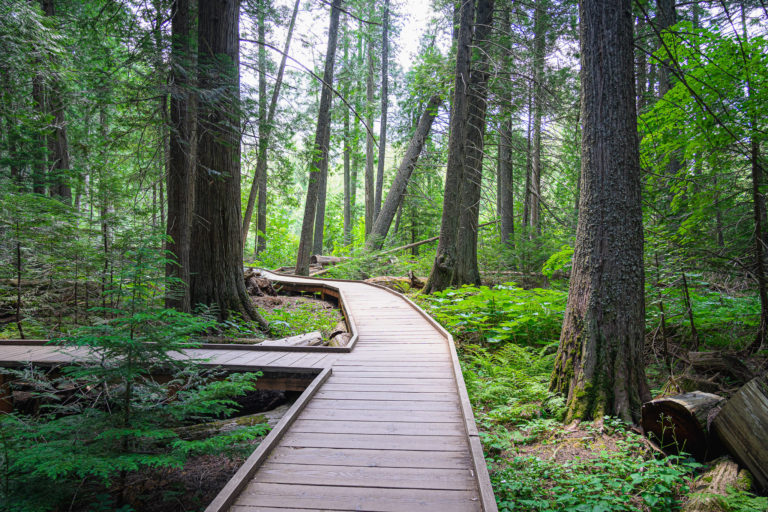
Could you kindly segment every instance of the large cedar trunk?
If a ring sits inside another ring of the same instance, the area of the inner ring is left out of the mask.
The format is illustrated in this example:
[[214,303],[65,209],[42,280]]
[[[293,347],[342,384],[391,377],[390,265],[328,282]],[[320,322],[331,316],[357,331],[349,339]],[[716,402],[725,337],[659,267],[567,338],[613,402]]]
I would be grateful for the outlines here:
[[[190,251],[190,294],[192,305],[203,304],[217,306],[219,318],[226,319],[231,311],[241,313],[244,318],[257,320],[266,328],[265,323],[255,309],[246,290],[243,277],[240,195],[239,64],[239,2],[234,0],[219,1],[203,0],[199,2],[198,46],[199,50],[199,86],[202,92],[198,110],[198,161],[195,186],[196,198],[194,208],[195,217],[191,232],[196,248]],[[214,90],[217,94],[205,94]]]
[[309,275],[309,265],[313,242],[313,235],[320,182],[320,175],[323,170],[323,166],[327,164],[330,129],[331,85],[333,81],[335,56],[336,51],[341,0],[334,0],[331,10],[328,41],[323,79],[324,83],[322,87],[312,160],[309,173],[309,179],[296,265],[296,273],[300,275]]
[[167,247],[176,260],[166,266],[166,275],[169,280],[165,306],[187,312],[191,312],[189,261],[191,228],[194,203],[195,168],[197,155],[197,144],[196,97],[192,90],[196,73],[196,63],[191,48],[190,0],[175,0],[172,5],[172,32],[170,100],[170,135],[169,162],[167,179],[168,216],[166,231],[169,239]]
[[479,208],[481,196],[482,174],[486,120],[488,65],[488,55],[491,50],[490,37],[493,19],[494,0],[477,0],[477,7],[473,47],[478,48],[472,66],[469,87],[470,96],[468,104],[468,127],[464,175],[462,186],[457,245],[457,262],[451,281],[454,286],[466,284],[480,285],[480,275],[477,264],[477,247]]
[[386,199],[376,220],[366,244],[367,248],[377,250],[381,248],[386,237],[393,219],[402,202],[409,180],[430,130],[442,100],[438,95],[434,95],[429,101],[421,117],[404,156],[398,172],[393,181]]
[[472,34],[472,26],[475,8],[473,0],[469,0],[461,4],[460,24],[457,40],[457,52],[453,103],[451,111],[448,155],[440,233],[436,255],[430,275],[424,289],[425,294],[442,290],[450,286],[456,263],[456,243],[459,223],[461,188],[465,163],[465,148],[468,129],[468,97],[466,86],[469,82]]
[[642,352],[644,337],[644,293],[643,240],[639,154],[637,137],[633,61],[631,0],[581,0],[580,7],[582,162],[579,216],[568,300],[551,387],[567,397],[567,420],[583,420],[613,415],[634,423],[639,422],[642,403],[650,398],[644,371]]

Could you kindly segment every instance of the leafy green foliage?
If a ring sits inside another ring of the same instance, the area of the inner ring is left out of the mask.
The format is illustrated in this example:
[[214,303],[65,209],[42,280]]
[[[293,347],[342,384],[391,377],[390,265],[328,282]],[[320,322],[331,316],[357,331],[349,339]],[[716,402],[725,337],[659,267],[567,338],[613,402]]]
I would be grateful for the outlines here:
[[311,302],[306,302],[295,305],[289,309],[280,307],[264,311],[264,317],[269,322],[275,337],[288,337],[318,330],[326,337],[331,333],[338,321],[336,312],[323,307],[319,304]]
[[641,441],[634,435],[627,433],[616,451],[601,451],[592,458],[578,459],[562,462],[547,460],[534,456],[520,456],[507,460],[505,468],[492,472],[491,477],[500,511],[583,512],[590,511],[635,511],[639,509],[657,512],[673,510],[679,503],[678,495],[684,490],[688,475],[700,465],[687,460],[675,457],[658,459],[645,455]]
[[451,289],[418,298],[431,314],[448,329],[457,334],[459,338],[470,339],[491,344],[509,342],[533,345],[547,345],[559,339],[567,295],[562,291],[547,289],[537,289],[525,290],[511,283],[491,287],[483,286],[478,287],[466,286],[459,289]]

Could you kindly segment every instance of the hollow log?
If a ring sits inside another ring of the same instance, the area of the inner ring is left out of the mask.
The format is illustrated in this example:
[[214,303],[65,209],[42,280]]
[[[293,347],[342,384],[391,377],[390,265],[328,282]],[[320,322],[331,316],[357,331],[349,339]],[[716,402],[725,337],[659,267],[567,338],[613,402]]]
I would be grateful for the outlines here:
[[656,440],[664,451],[670,453],[688,452],[701,461],[706,460],[720,451],[714,437],[710,435],[709,430],[711,420],[725,401],[725,399],[717,395],[698,391],[660,398],[645,403],[642,407],[642,426],[645,432]]
[[314,255],[310,257],[310,265],[319,265],[324,268],[328,266],[335,265],[349,259],[350,258],[344,257],[327,256],[319,255]]
[[713,423],[713,429],[731,455],[754,475],[756,485],[764,491],[768,491],[768,375],[764,375],[750,381],[732,396],[723,407]]
[[695,371],[702,373],[711,373],[716,372],[730,377],[740,384],[744,384],[750,381],[755,375],[744,364],[740,359],[733,355],[721,352],[688,352],[688,360]]
[[728,488],[744,491],[749,491],[750,477],[746,470],[739,471],[737,464],[730,457],[721,457],[713,462],[709,469],[698,478],[694,483],[688,498],[682,507],[682,512],[725,512],[731,509],[727,501]]

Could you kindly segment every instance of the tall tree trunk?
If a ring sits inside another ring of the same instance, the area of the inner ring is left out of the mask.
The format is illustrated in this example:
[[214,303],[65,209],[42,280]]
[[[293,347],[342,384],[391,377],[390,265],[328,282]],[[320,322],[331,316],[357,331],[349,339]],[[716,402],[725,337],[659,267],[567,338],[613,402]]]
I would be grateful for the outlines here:
[[[350,121],[351,111],[346,107],[344,111],[343,128],[343,145],[342,149],[343,155],[343,244],[348,246],[351,242],[352,216],[351,187],[351,154],[352,150],[351,145]],[[344,68],[347,73],[346,79],[342,83],[342,93],[346,99],[350,97],[350,90],[349,83],[352,76],[350,72],[351,63],[349,57],[349,33],[347,27],[347,19],[345,16],[343,28],[343,56]]]
[[523,220],[524,232],[530,235],[532,186],[531,180],[532,168],[532,132],[533,110],[533,86],[529,83],[528,92],[528,112],[526,130],[526,168],[523,213]]
[[[499,131],[497,170],[497,215],[500,220],[500,235],[502,244],[511,249],[514,248],[514,176],[513,172],[511,146],[513,125],[510,113],[509,118],[502,120]],[[510,6],[503,6],[501,27],[505,32],[510,30]],[[511,60],[508,56],[504,62],[511,67]],[[510,106],[515,98],[510,93]]]
[[333,0],[330,19],[329,32],[322,87],[312,160],[309,171],[309,176],[306,200],[296,264],[296,273],[300,275],[308,275],[313,238],[313,228],[315,223],[318,194],[320,183],[320,174],[327,163],[329,142],[327,138],[330,132],[330,111],[332,99],[331,83],[333,83],[334,65],[338,35],[339,16],[342,3],[341,0]]
[[647,59],[644,45],[642,44],[644,40],[646,19],[644,14],[640,12],[637,16],[635,27],[635,43],[638,48],[636,50],[636,71],[637,105],[638,112],[643,112],[647,103],[647,94],[646,90],[647,84]]
[[388,60],[389,4],[389,0],[384,0],[384,9],[382,27],[381,88],[381,107],[380,130],[376,186],[374,202],[374,211],[373,218],[374,224],[380,212],[382,200],[386,146],[388,99]]
[[[72,204],[72,194],[68,175],[70,168],[69,149],[61,87],[52,76],[47,85],[47,105],[49,109],[48,113],[52,118],[52,127],[47,136],[48,156],[49,160],[47,169],[50,195],[57,198],[66,204]],[[55,9],[54,0],[41,0],[43,11],[49,18],[55,16]]]
[[377,250],[381,248],[386,237],[393,219],[401,204],[410,178],[426,141],[442,100],[438,95],[434,95],[430,99],[421,117],[407,149],[397,174],[395,177],[389,192],[366,243],[366,247],[370,250]]
[[572,273],[562,333],[550,387],[567,397],[567,420],[599,419],[606,415],[615,415],[629,422],[639,423],[641,406],[650,396],[644,372],[643,350],[645,313],[641,189],[633,65],[631,0],[580,0],[581,103],[582,133],[582,187]]
[[[33,192],[37,194],[45,194],[45,189],[47,178],[47,148],[45,145],[45,137],[41,133],[35,142],[36,150],[34,154],[34,160],[31,175]],[[32,99],[39,117],[39,123],[41,127],[47,116],[47,109],[45,95],[44,77],[42,73],[38,72],[32,77]]]
[[488,56],[491,50],[490,36],[493,23],[494,0],[477,0],[475,31],[473,45],[476,49],[469,82],[468,123],[464,176],[462,182],[462,186],[456,257],[457,261],[451,282],[455,287],[467,284],[480,285],[480,275],[477,263],[477,245],[480,201],[483,169],[484,141],[486,122],[488,67]]
[[266,190],[268,173],[267,164],[269,141],[274,122],[274,118],[279,97],[296,19],[300,0],[296,0],[287,33],[281,60],[271,98],[266,122],[263,133],[259,133],[259,151],[254,179],[249,195],[247,206],[243,219],[242,235],[244,243],[247,237],[257,195],[258,193],[257,232],[255,248],[256,255],[266,249],[266,220],[267,194]]
[[[366,137],[366,155],[365,178],[365,233],[367,238],[371,231],[375,220],[374,213],[375,186],[374,177],[374,141],[372,133],[369,128]],[[374,48],[372,40],[369,37],[367,48],[367,58],[368,66],[366,78],[366,107],[367,115],[366,120],[368,128],[373,126],[373,111],[374,89],[373,81],[374,77],[374,63],[373,54]]]
[[499,136],[498,159],[498,185],[500,198],[499,199],[498,215],[500,219],[501,240],[509,249],[514,248],[514,171],[511,158],[512,119],[503,121]]
[[755,231],[754,235],[755,245],[755,272],[758,285],[758,292],[761,308],[760,323],[755,340],[749,348],[751,352],[765,347],[768,334],[768,293],[766,289],[767,284],[765,264],[766,248],[762,235],[765,229],[766,205],[765,198],[761,191],[763,180],[763,169],[761,163],[760,147],[756,133],[753,132],[751,143],[751,170],[753,205]]
[[216,307],[220,319],[226,319],[231,311],[240,313],[244,318],[258,321],[264,329],[268,326],[256,310],[244,286],[240,196],[240,117],[239,78],[239,0],[200,0],[198,30],[198,80],[201,93],[198,109],[198,160],[195,189],[196,194],[192,238],[195,242],[195,250],[190,252],[190,295],[192,304],[203,304]]
[[440,291],[450,286],[456,264],[457,239],[460,213],[461,190],[466,157],[466,142],[468,130],[468,86],[470,78],[470,69],[472,34],[475,6],[473,0],[467,0],[461,5],[460,24],[457,46],[453,102],[451,108],[449,143],[440,233],[436,255],[429,278],[423,290],[424,294]]
[[[327,147],[326,154],[323,160],[319,175],[319,182],[317,190],[316,212],[312,250],[313,254],[322,254],[324,243],[324,224],[326,207],[327,193],[328,169],[328,164]],[[325,126],[326,132],[324,137],[327,146],[330,142],[330,122]]]
[[533,128],[531,180],[530,217],[531,234],[541,235],[541,176],[542,168],[541,157],[542,149],[541,145],[542,137],[543,99],[544,90],[543,85],[544,76],[546,24],[545,0],[537,0],[534,15],[534,19],[533,90],[534,97]]
[[175,0],[172,5],[171,21],[172,27],[171,70],[170,137],[169,166],[167,176],[168,218],[165,231],[169,238],[167,248],[176,260],[176,264],[167,264],[165,276],[169,279],[165,306],[185,312],[191,312],[190,281],[190,255],[192,220],[194,211],[197,152],[197,99],[195,91],[196,57],[192,50],[192,0]]
[[[267,133],[269,122],[267,118],[267,86],[266,81],[267,69],[267,62],[266,47],[261,43],[258,48],[258,64],[259,68],[258,77],[258,155],[267,155],[268,146]],[[254,245],[254,254],[258,254],[265,246],[265,234],[260,228],[259,224],[263,221],[266,229],[267,183],[267,166],[265,161],[263,166],[259,167],[259,160],[257,155],[257,164],[254,179],[258,188],[257,227],[257,232]],[[266,17],[265,10],[267,6],[263,3],[259,3],[257,9],[257,21],[258,25],[257,32],[260,41],[265,42],[266,38]],[[243,223],[242,235],[244,248],[247,242],[248,231],[245,227],[245,222]]]

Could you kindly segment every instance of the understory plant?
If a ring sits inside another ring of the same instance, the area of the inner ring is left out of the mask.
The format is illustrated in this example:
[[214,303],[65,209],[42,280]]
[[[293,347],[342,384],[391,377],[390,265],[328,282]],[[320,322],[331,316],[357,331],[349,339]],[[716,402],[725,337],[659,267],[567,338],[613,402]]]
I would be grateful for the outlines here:
[[226,375],[203,367],[182,351],[195,347],[188,338],[212,326],[211,320],[162,308],[161,288],[154,274],[166,262],[156,248],[138,247],[126,255],[132,262],[116,280],[116,286],[104,300],[109,305],[93,311],[101,321],[59,341],[67,351],[77,350],[78,362],[48,373],[36,367],[8,371],[12,387],[31,394],[37,410],[0,415],[0,511],[29,511],[56,510],[66,503],[71,507],[98,503],[110,510],[127,510],[126,478],[129,473],[156,468],[179,468],[190,454],[231,451],[268,431],[268,425],[259,424],[203,441],[181,439],[173,427],[230,416],[238,409],[235,398],[255,389],[256,374],[249,373]]

